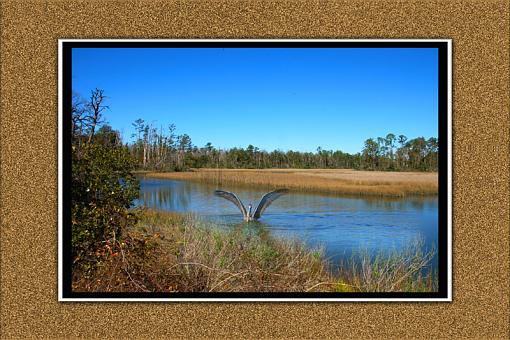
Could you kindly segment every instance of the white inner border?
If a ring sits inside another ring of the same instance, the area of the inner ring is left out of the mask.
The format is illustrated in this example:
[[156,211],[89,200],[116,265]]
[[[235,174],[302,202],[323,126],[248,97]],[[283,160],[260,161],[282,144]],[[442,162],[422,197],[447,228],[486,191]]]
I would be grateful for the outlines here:
[[[130,301],[149,302],[166,301],[170,302],[189,301],[220,301],[243,302],[250,301],[261,302],[284,301],[323,301],[330,302],[335,301],[344,302],[363,301],[367,302],[378,301],[415,301],[430,302],[437,301],[448,302],[452,301],[452,39],[446,39],[227,39],[223,40],[211,39],[58,39],[58,46],[58,301]],[[62,83],[63,79],[62,60],[63,42],[312,42],[422,42],[447,42],[447,92],[447,110],[448,118],[447,133],[448,143],[447,147],[448,153],[448,167],[447,171],[448,181],[447,189],[448,197],[447,235],[448,239],[447,250],[447,272],[448,282],[446,298],[63,298],[63,271],[63,241],[62,237],[63,219],[62,203],[63,199],[63,154],[63,129],[62,124],[63,120],[63,92]]]

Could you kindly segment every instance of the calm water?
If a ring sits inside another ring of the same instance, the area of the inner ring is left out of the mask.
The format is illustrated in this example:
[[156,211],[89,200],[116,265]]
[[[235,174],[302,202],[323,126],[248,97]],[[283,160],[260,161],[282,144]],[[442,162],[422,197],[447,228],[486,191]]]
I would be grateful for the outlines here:
[[[260,228],[266,228],[274,237],[299,238],[311,246],[323,245],[327,256],[335,260],[348,256],[354,251],[365,249],[372,251],[389,251],[402,248],[419,238],[423,240],[426,248],[437,247],[438,213],[438,204],[437,197],[395,199],[346,197],[316,194],[291,192],[275,201],[266,210],[260,220]],[[141,195],[135,204],[163,210],[179,212],[192,212],[228,228],[240,223],[242,219],[242,215],[236,206],[227,200],[217,197],[213,193],[217,186],[192,182],[140,177]],[[251,202],[256,207],[261,197],[267,191],[261,190],[224,186],[220,189],[235,192],[246,206]]]

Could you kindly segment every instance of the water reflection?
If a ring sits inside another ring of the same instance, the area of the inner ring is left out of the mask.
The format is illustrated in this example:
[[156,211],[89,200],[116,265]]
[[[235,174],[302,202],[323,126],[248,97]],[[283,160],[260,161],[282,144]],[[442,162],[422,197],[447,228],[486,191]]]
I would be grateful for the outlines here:
[[191,187],[186,185],[167,185],[167,183],[161,183],[157,181],[144,181],[141,182],[141,191],[140,198],[136,204],[139,205],[143,205],[154,208],[171,211],[188,211],[187,207],[190,205],[191,191]]
[[293,192],[278,199],[265,211],[260,221],[250,224],[243,223],[241,214],[232,203],[213,195],[215,188],[235,192],[245,205],[249,203],[256,205],[266,191],[229,186],[218,188],[214,185],[190,182],[140,177],[141,194],[136,204],[158,209],[180,212],[192,212],[214,222],[224,228],[240,227],[256,231],[261,230],[269,231],[273,237],[298,238],[313,246],[323,246],[327,256],[337,260],[363,248],[374,251],[400,249],[419,239],[423,240],[426,248],[430,249],[437,244],[438,218],[438,206],[437,197],[400,199],[368,197],[364,198],[302,193]]

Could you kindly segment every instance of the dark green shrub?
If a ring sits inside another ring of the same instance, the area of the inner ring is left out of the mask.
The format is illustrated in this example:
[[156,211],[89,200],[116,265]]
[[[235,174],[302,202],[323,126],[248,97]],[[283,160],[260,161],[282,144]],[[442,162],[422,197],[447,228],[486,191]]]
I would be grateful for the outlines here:
[[134,200],[139,194],[139,182],[132,173],[134,163],[126,147],[119,145],[108,145],[104,143],[94,143],[92,144],[84,144],[80,147],[73,145],[72,153],[72,226],[73,269],[80,269],[86,273],[100,261],[100,254],[104,251],[104,247],[115,246],[115,241],[120,238],[123,230],[129,225],[133,225],[136,221],[136,216],[128,211]]

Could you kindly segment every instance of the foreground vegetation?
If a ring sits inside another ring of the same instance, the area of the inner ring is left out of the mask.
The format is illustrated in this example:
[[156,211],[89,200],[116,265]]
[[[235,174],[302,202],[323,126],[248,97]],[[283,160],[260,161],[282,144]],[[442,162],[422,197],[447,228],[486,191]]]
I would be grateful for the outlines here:
[[97,259],[95,270],[87,273],[76,271],[73,280],[73,290],[78,291],[111,292],[311,292],[315,291],[340,292],[437,291],[437,278],[434,273],[425,270],[430,264],[432,253],[421,253],[421,244],[416,244],[405,251],[371,257],[368,253],[361,253],[342,264],[338,270],[332,271],[332,265],[325,259],[321,249],[308,249],[300,242],[272,238],[260,225],[242,223],[233,229],[225,230],[191,216],[154,211],[143,211],[139,222],[116,239],[110,239],[101,243],[96,251]]
[[312,191],[339,194],[362,195],[395,196],[401,197],[411,195],[436,195],[438,188],[437,173],[415,173],[381,172],[346,170],[340,169],[336,170],[312,169],[308,170],[294,169],[273,169],[259,170],[237,169],[198,169],[188,172],[160,172],[146,173],[145,176],[160,178],[197,181],[219,185],[239,185],[254,186],[266,188],[283,187],[303,191]]

